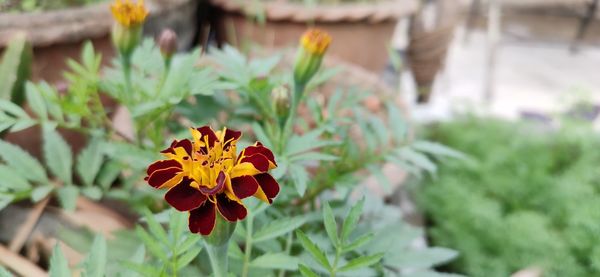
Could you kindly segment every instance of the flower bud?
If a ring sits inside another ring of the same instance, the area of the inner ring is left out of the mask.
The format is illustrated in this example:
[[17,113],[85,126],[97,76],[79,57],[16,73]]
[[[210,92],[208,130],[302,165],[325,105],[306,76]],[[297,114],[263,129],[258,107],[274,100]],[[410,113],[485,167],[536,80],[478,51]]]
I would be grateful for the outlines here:
[[135,3],[130,2],[130,0],[116,0],[110,7],[115,22],[112,29],[112,37],[113,43],[121,55],[126,56],[130,55],[141,40],[142,36],[142,27],[148,13],[144,5],[144,0],[139,0]]
[[306,85],[318,70],[319,69],[324,55],[331,42],[331,36],[325,32],[318,29],[308,29],[303,35],[300,40],[300,47],[296,58],[294,70],[294,80],[296,84],[302,86]]
[[287,117],[290,111],[290,92],[287,86],[278,86],[272,90],[271,94],[271,98],[273,105],[275,111],[278,117],[285,118]]
[[158,45],[160,49],[161,53],[166,60],[170,59],[177,50],[177,35],[173,30],[169,29],[164,29],[161,33],[158,40]]

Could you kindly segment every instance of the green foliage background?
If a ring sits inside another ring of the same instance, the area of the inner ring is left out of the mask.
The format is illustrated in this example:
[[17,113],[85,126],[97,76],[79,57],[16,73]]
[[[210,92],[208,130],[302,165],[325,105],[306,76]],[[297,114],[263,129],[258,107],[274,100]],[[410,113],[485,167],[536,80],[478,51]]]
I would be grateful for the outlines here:
[[460,252],[459,258],[451,265],[451,269],[472,276],[507,276],[526,267],[535,266],[542,268],[545,276],[600,276],[600,172],[598,168],[600,161],[600,138],[586,126],[573,126],[552,130],[544,126],[512,123],[488,118],[480,119],[465,118],[454,122],[440,124],[431,128],[426,132],[429,139],[438,141],[465,153],[473,158],[472,162],[449,161],[440,166],[438,176],[430,179],[419,188],[418,199],[432,224],[428,233],[434,244],[452,248]]

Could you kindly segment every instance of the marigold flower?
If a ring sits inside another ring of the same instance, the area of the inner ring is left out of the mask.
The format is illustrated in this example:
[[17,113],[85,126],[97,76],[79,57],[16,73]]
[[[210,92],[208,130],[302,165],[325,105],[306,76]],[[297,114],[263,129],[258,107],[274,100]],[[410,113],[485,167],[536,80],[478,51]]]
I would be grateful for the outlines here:
[[144,22],[148,12],[144,4],[144,0],[138,0],[135,4],[128,0],[115,0],[115,2],[110,6],[111,12],[115,20],[120,24],[126,27],[128,27],[140,25]]
[[164,198],[171,206],[180,211],[189,211],[189,228],[191,232],[209,236],[215,226],[216,216],[221,216],[229,222],[235,222],[246,217],[247,211],[241,199],[254,196],[268,203],[272,203],[273,199],[279,193],[279,186],[276,180],[267,172],[277,167],[273,153],[259,142],[242,150],[238,156],[236,144],[243,133],[228,129],[214,132],[208,125],[195,129],[191,129],[193,140],[186,139],[173,141],[171,146],[161,152],[167,159],[155,162],[148,167],[146,180],[152,187],[169,189]]
[[309,52],[309,53],[319,55],[323,55],[326,51],[330,44],[332,40],[331,36],[327,33],[319,29],[308,29],[303,35],[300,40],[301,46]]

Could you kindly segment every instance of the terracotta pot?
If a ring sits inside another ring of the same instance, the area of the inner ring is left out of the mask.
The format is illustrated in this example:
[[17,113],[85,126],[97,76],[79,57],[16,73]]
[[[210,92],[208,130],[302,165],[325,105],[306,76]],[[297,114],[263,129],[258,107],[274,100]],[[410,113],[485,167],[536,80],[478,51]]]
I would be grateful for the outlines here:
[[[282,1],[265,3],[262,7],[251,10],[240,1],[232,0],[209,0],[221,15],[217,19],[217,29],[220,42],[224,41],[237,46],[248,41],[256,42],[266,47],[293,47],[297,45],[298,39],[308,26],[313,26],[324,29],[332,35],[334,39],[329,50],[330,54],[369,70],[378,72],[383,70],[388,60],[388,47],[398,19],[413,14],[418,8],[418,0],[394,0],[382,1],[376,5],[370,4],[347,4],[336,6],[309,6]],[[259,24],[252,20],[263,14],[266,20],[264,24]]]
[[[88,40],[92,41],[96,52],[102,54],[103,65],[108,65],[111,61],[115,54],[110,37],[110,31],[113,21],[109,8],[109,2],[53,11],[10,14],[0,14],[0,50],[6,46],[15,33],[24,32],[34,48],[34,57],[31,79],[35,81],[45,80],[64,89],[63,74],[67,69],[67,59],[79,60],[82,46]],[[194,43],[196,36],[196,16],[198,1],[194,0],[152,0],[146,2],[150,13],[145,24],[144,31],[145,36],[156,37],[163,28],[169,27],[175,30],[179,37],[179,44],[182,49],[191,47]],[[41,153],[41,139],[38,127],[7,135],[5,139],[21,146],[39,157]],[[72,132],[61,132],[70,145],[77,151],[85,145],[85,139],[82,135]],[[109,110],[116,110],[115,102],[103,99]]]

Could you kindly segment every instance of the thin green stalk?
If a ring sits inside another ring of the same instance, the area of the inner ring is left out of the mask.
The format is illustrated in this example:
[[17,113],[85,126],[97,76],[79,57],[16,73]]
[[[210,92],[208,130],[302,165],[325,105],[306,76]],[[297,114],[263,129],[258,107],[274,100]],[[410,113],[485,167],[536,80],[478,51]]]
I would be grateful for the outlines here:
[[228,273],[227,274],[228,268],[228,256],[227,258],[228,243],[225,243],[218,246],[213,245],[205,242],[205,248],[208,254],[213,274],[214,277],[227,277]]
[[[289,232],[288,235],[286,242],[285,252],[288,256],[290,254],[293,240],[293,232]],[[278,276],[280,277],[284,277],[286,271],[283,269],[282,268],[279,272]]]
[[341,248],[337,246],[336,247],[336,255],[333,263],[331,272],[330,273],[330,277],[335,277],[337,272],[337,265],[339,261],[341,254]]
[[248,277],[250,259],[251,257],[252,246],[253,220],[253,215],[249,214],[246,220],[246,239],[244,252],[245,252],[243,263],[242,273],[242,277]]
[[130,56],[126,55],[121,55],[121,61],[123,69],[125,85],[125,91],[123,96],[122,94],[122,98],[126,105],[132,104],[131,103],[131,97],[133,92],[132,88],[131,79],[131,60]]
[[279,153],[281,153],[285,147],[287,141],[293,131],[293,123],[294,123],[299,103],[304,93],[305,87],[301,85],[295,84],[294,88],[294,92],[292,97],[292,101],[289,114],[287,119],[284,125],[283,130],[280,135],[280,140],[278,146]]

